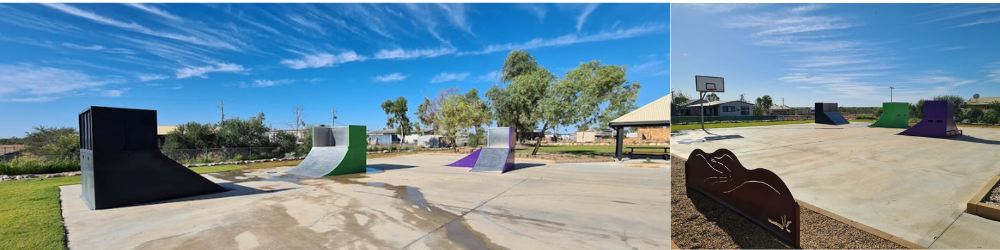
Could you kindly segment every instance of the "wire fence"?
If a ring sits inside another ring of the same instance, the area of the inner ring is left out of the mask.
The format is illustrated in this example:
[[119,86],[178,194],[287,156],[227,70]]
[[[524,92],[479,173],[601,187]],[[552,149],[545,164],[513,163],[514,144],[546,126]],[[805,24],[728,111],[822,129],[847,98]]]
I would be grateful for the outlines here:
[[[202,163],[265,159],[294,157],[294,151],[278,147],[245,147],[241,148],[220,148],[186,149],[162,150],[163,154],[172,159],[183,164]],[[78,160],[78,154],[66,155],[55,155],[33,154],[26,153],[22,150],[15,151],[11,150],[5,151],[3,147],[0,147],[0,162],[7,162],[20,159],[44,162],[49,162],[71,160]]]

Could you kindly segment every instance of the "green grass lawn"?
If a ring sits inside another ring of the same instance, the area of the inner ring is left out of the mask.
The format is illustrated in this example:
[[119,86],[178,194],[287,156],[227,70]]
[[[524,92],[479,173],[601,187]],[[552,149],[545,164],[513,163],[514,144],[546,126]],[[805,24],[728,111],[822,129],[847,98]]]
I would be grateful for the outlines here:
[[[814,123],[814,120],[797,120],[795,121],[783,121],[761,122],[728,123],[721,123],[705,124],[705,129],[716,128],[727,128],[740,127],[763,126],[780,125],[795,124]],[[701,129],[701,124],[688,124],[686,125],[671,125],[671,131],[693,130],[697,129]]]
[[[20,180],[0,182],[0,249],[65,249],[66,238],[61,215],[61,207],[58,186],[80,184],[80,176],[43,179]],[[230,165],[199,167],[190,168],[200,174],[246,169],[270,168],[282,166],[296,165],[301,161],[286,161],[284,162],[270,162],[240,165]],[[71,197],[71,199],[78,199],[78,197]]]
[[[604,155],[613,156],[615,152],[615,147],[611,145],[542,145],[539,149],[539,153],[545,152],[548,153],[562,153],[582,155]],[[535,147],[531,146],[521,149],[516,149],[516,153],[523,153],[530,154]]]

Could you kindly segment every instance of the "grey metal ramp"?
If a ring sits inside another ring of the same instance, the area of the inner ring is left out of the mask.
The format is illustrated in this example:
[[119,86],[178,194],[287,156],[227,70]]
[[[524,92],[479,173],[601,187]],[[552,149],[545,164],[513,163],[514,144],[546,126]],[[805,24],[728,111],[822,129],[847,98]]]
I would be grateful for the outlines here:
[[348,148],[344,147],[313,147],[304,160],[295,168],[288,171],[286,173],[315,178],[323,177],[329,173],[341,163],[347,153]]
[[482,148],[478,159],[471,172],[504,172],[510,169],[513,166],[511,150],[510,148]]

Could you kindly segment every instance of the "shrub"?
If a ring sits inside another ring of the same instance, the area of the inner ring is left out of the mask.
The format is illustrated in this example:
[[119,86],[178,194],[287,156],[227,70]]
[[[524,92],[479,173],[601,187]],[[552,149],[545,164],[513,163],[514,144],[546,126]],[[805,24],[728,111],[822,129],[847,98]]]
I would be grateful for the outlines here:
[[238,154],[232,159],[230,160],[233,161],[240,161],[244,160],[244,156],[242,154]]
[[27,156],[23,156],[12,160],[0,162],[0,174],[5,175],[41,174],[50,173],[54,173],[74,171],[80,171],[80,163],[78,159],[74,157],[61,157],[50,159],[44,159],[39,157]]
[[877,120],[877,117],[870,115],[865,115],[861,114],[863,115],[858,115],[857,114],[856,119],[861,120]]

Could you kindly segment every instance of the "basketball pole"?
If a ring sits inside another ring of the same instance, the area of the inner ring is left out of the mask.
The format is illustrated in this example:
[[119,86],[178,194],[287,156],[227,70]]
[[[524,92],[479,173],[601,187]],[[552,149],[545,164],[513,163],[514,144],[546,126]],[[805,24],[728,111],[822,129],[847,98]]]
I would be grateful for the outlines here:
[[700,92],[700,99],[703,101],[700,103],[701,109],[700,115],[701,117],[701,127],[703,131],[707,132],[707,130],[705,130],[704,121],[704,111],[705,95],[706,95],[705,92]]

